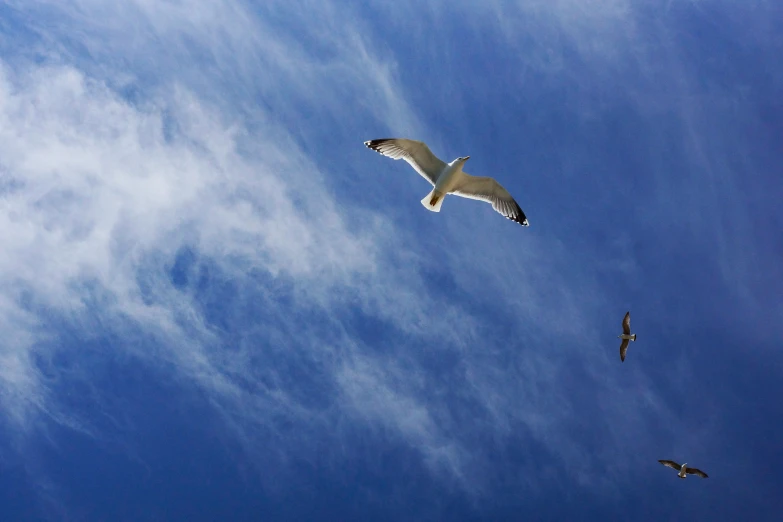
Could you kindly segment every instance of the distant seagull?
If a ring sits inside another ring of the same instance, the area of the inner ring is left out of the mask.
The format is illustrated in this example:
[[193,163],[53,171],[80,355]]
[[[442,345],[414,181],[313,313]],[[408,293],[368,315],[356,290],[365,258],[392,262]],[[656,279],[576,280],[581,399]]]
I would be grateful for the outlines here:
[[491,203],[495,211],[524,226],[529,226],[529,222],[521,208],[509,193],[493,178],[472,176],[462,171],[463,165],[471,156],[460,157],[447,164],[434,155],[425,143],[408,139],[377,139],[364,142],[367,147],[395,160],[403,159],[435,188],[420,202],[430,211],[439,212],[446,195],[450,194]]
[[685,463],[681,465],[673,461],[669,460],[659,460],[659,462],[665,466],[669,467],[673,469],[678,470],[678,477],[684,479],[686,478],[686,474],[691,474],[696,475],[702,478],[708,478],[708,475],[700,470],[695,468],[689,468]]
[[629,341],[636,341],[636,334],[631,334],[630,327],[630,312],[627,312],[622,322],[623,334],[618,336],[622,341],[620,347],[620,352],[621,362],[624,362],[629,343]]

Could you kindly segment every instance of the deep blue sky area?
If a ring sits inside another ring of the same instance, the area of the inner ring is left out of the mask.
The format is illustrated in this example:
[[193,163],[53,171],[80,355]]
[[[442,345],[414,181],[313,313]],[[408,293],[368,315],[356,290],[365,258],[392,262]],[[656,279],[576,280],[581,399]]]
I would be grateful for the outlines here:
[[[549,0],[346,2],[327,0],[98,1],[0,0],[0,413],[0,521],[254,521],[783,520],[783,379],[783,5],[780,1],[674,0]],[[524,209],[531,227],[522,228],[479,202],[448,195],[439,214],[419,204],[431,187],[404,162],[382,157],[361,143],[386,136],[423,140],[444,162],[470,154],[465,171],[498,179]],[[636,340],[621,363],[618,351],[622,317],[630,309]],[[710,474],[681,480],[658,459],[683,461]]]

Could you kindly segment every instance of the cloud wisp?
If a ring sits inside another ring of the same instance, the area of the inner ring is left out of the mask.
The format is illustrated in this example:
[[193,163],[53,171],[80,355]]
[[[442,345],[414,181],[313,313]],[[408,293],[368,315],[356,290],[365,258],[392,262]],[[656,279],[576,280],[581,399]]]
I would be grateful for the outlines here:
[[[473,493],[490,490],[496,470],[489,463],[512,444],[539,443],[579,484],[611,492],[620,486],[606,471],[606,446],[628,453],[684,429],[650,375],[628,363],[627,377],[612,372],[617,356],[605,346],[622,317],[596,273],[610,265],[631,276],[643,269],[631,249],[610,260],[570,239],[535,230],[521,232],[471,203],[448,202],[444,214],[409,231],[391,221],[383,202],[370,203],[393,191],[401,201],[413,194],[414,174],[398,172],[407,166],[360,156],[365,132],[432,136],[435,143],[447,138],[421,123],[388,45],[367,29],[371,23],[328,2],[273,2],[258,8],[240,1],[111,3],[82,0],[71,2],[7,2],[30,27],[31,49],[44,50],[39,61],[20,51],[0,68],[0,223],[5,241],[0,268],[7,276],[0,287],[0,323],[7,333],[0,354],[0,394],[9,431],[30,430],[39,413],[101,439],[102,428],[69,409],[58,396],[63,384],[78,381],[93,391],[96,407],[110,414],[111,406],[85,370],[57,362],[103,356],[58,339],[58,326],[67,323],[81,341],[112,335],[107,348],[157,370],[207,397],[227,434],[256,459],[282,467],[288,457],[316,461],[324,450],[312,441],[325,438],[335,460],[349,451],[351,436],[369,425],[375,436],[409,445],[436,476],[457,482]],[[564,16],[577,3],[556,1],[553,8],[534,2],[540,19],[565,28],[583,55],[608,49],[601,27],[628,20],[628,2],[609,2],[605,16]],[[642,454],[611,465],[627,470],[646,457]],[[620,386],[633,386],[640,394],[617,397]],[[546,66],[540,52],[525,67]],[[541,462],[530,456],[523,469],[535,470]],[[532,11],[529,2],[507,24]]]

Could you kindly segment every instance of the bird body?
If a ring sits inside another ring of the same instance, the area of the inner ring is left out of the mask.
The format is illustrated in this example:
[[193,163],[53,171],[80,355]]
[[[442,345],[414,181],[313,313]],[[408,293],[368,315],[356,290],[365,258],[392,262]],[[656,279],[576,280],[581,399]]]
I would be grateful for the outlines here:
[[626,355],[628,346],[630,341],[636,341],[636,334],[631,334],[630,327],[630,312],[628,311],[625,316],[622,323],[623,333],[617,337],[622,340],[620,347],[620,352],[621,362],[624,362]]
[[445,196],[459,183],[461,177],[467,176],[461,169],[470,156],[458,158],[446,165],[438,175],[432,191],[421,201],[424,207],[434,212],[439,212]]
[[471,156],[460,157],[447,164],[434,155],[424,142],[399,138],[397,139],[377,139],[364,142],[367,147],[395,160],[403,159],[434,187],[421,201],[422,205],[434,212],[439,212],[446,195],[451,194],[490,203],[495,211],[523,226],[529,226],[529,222],[521,208],[508,191],[493,178],[472,176],[462,170],[464,164]]

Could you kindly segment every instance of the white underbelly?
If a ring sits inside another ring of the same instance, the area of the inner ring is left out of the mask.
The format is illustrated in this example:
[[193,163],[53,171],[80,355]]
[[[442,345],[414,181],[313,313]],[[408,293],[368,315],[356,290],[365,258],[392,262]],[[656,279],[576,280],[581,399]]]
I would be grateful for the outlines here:
[[434,189],[440,193],[446,194],[452,190],[459,178],[459,170],[449,167],[438,177]]

